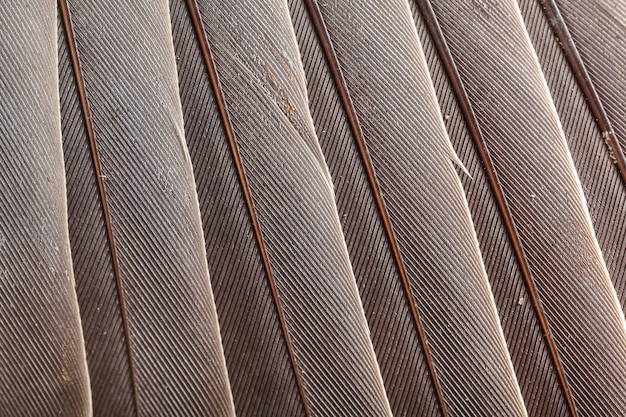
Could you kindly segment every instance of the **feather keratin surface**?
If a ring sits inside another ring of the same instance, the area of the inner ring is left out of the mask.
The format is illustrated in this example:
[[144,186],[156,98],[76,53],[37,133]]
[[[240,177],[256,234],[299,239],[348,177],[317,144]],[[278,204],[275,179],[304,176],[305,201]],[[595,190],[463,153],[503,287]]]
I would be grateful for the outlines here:
[[0,417],[484,417],[622,417],[626,408],[626,4],[621,0],[29,0],[4,4],[0,20]]
[[529,415],[568,415],[567,400],[560,385],[559,376],[548,344],[529,289],[525,282],[527,271],[523,254],[521,258],[514,241],[516,234],[511,228],[509,208],[501,188],[499,179],[491,161],[482,131],[442,32],[430,3],[425,1],[413,1],[411,6],[433,82],[452,144],[469,175],[461,175],[461,180],[466,194],[497,307],[512,360]]
[[586,2],[579,0],[556,0],[548,3],[557,9],[578,51],[613,129],[613,133],[616,137],[623,151],[626,146],[626,82],[625,71],[626,57],[623,50],[626,45],[626,4],[618,0],[595,0]]
[[58,83],[56,73],[56,7],[49,2],[27,1],[20,4],[6,4],[0,17],[0,54],[3,58],[0,69],[0,201],[0,414],[4,416],[57,416],[86,417],[91,409],[89,381],[73,274],[67,223],[67,208],[60,127]]
[[177,416],[234,415],[231,395],[205,257],[201,222],[190,158],[186,147],[167,2],[163,1],[106,1],[90,4],[78,1],[60,2],[63,23],[60,70],[63,88],[62,114],[69,201],[70,230],[94,400],[94,414],[102,416]]
[[626,141],[626,58],[624,51],[626,44],[626,8],[621,2],[601,1],[592,3],[572,1],[545,1],[538,4],[534,2],[520,2],[525,21],[556,105],[585,194],[598,241],[622,307],[626,305],[626,225],[626,161],[623,151]]
[[[238,415],[390,415],[388,405],[335,206],[332,183],[317,141],[307,102],[306,84],[286,2],[274,0],[250,1],[228,4],[218,1],[171,1],[175,42],[178,48],[180,81],[188,140],[196,174],[213,280]],[[280,395],[267,394],[268,389],[279,390]],[[241,315],[240,310],[249,308],[249,315]],[[196,26],[194,35],[188,25]]]
[[455,167],[456,159],[445,130],[408,5],[401,1],[375,2],[292,2],[291,8],[307,74],[314,118],[317,124],[318,136],[336,183],[341,217],[367,313],[390,400],[396,415],[452,415],[481,414],[526,415],[500,327],[466,202]]
[[[559,377],[559,384],[550,388],[555,394],[544,397],[544,401],[560,401],[558,389],[566,396],[568,413],[572,415],[616,415],[623,409],[625,368],[623,315],[593,229],[586,198],[548,87],[516,2],[507,2],[454,5],[436,1],[432,5],[447,42],[479,124],[508,207],[515,234],[527,271],[527,287],[536,294],[530,301],[521,296],[522,303],[529,301],[536,303],[535,312],[545,324],[545,340],[552,345],[552,363]],[[509,298],[509,320],[518,321],[517,315],[523,316],[511,302]],[[528,389],[526,395],[530,406],[537,397]],[[549,405],[537,405],[538,416],[545,413]],[[517,336],[511,334],[510,338],[524,340],[524,333]]]

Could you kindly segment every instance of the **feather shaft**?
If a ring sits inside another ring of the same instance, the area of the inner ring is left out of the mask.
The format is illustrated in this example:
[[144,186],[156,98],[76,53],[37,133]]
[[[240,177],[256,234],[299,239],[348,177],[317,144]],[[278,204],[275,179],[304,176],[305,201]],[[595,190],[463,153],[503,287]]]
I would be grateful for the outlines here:
[[[395,414],[430,415],[498,412],[505,414],[525,413],[503,339],[457,174],[452,167],[456,158],[445,133],[423,58],[420,53],[418,40],[405,2],[316,2],[333,48],[329,63],[312,25],[302,18],[303,1],[291,1],[292,14],[308,79],[311,106],[320,141],[337,187],[336,192],[345,234],[377,350],[392,406]],[[384,223],[385,211],[387,215],[425,332],[446,410],[441,410],[424,355],[402,281]],[[343,94],[351,99],[363,138],[361,150],[350,125],[346,100],[340,99]],[[475,342],[466,343],[475,331],[490,338],[489,348],[474,352]],[[385,210],[382,214],[366,168],[367,163],[371,165]],[[393,330],[406,325],[406,312],[410,323],[406,338],[396,345]],[[472,367],[486,356],[493,365],[488,375]],[[344,80],[333,80],[332,62],[335,58]],[[472,383],[461,387],[464,375],[473,374]],[[475,285],[470,290],[460,283],[470,281]],[[454,325],[445,318],[447,314],[455,315]],[[470,317],[473,325],[466,326],[460,323]],[[411,397],[413,390],[420,390],[420,397]],[[407,371],[396,372],[399,363]],[[366,218],[361,222],[359,208]],[[445,326],[446,336],[439,332]],[[465,362],[472,356],[474,363]]]
[[[304,78],[286,3],[282,0],[248,1],[236,4],[202,0],[195,3],[207,45],[219,83],[212,84],[199,47],[189,47],[187,39],[198,31],[189,30],[189,16],[181,12],[181,1],[170,2],[175,42],[179,56],[179,80],[182,93],[188,144],[194,164],[205,227],[208,259],[213,281],[238,415],[335,415],[339,414],[389,415],[388,406],[341,232],[328,171],[318,144],[308,111]],[[216,87],[224,101],[222,113],[227,116],[240,161],[237,166],[216,98]],[[288,344],[293,351],[306,403],[305,409],[289,356]],[[268,384],[274,384],[284,394],[280,399],[268,391]],[[252,202],[247,202],[242,187],[242,173]],[[281,327],[277,307],[282,310],[287,333]],[[273,296],[270,281],[273,277],[276,291]],[[260,249],[261,236],[267,264]],[[252,223],[253,216],[257,219],[258,233]]]
[[620,173],[622,180],[626,187],[626,159],[619,143],[616,137],[610,121],[598,94],[585,67],[584,63],[577,49],[556,3],[554,0],[540,0],[540,3],[553,30],[560,44],[579,86],[583,92],[587,100],[589,106],[596,120],[608,147],[609,155],[616,165]]
[[[519,234],[542,307],[578,416],[614,414],[620,406],[624,383],[623,373],[625,357],[622,348],[625,333],[621,310],[593,229],[580,179],[545,79],[516,2],[485,2],[470,4],[433,1],[433,6],[481,127]],[[521,314],[510,309],[511,320],[521,320]],[[610,170],[620,181],[618,172],[609,165]]]
[[71,47],[62,66],[64,138],[72,235],[73,259],[77,272],[77,290],[82,311],[94,390],[94,414],[98,416],[172,416],[235,415],[206,262],[200,217],[190,159],[185,142],[167,0],[127,2],[112,0],[86,6],[82,1],[67,0],[64,17]]

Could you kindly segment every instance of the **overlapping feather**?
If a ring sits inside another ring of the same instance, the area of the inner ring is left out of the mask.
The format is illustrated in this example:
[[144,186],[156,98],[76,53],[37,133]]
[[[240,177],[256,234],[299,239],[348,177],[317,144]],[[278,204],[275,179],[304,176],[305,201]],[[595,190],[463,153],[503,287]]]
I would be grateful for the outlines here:
[[319,139],[337,185],[337,194],[343,226],[363,298],[391,404],[396,415],[526,415],[500,328],[460,181],[454,166],[456,159],[445,131],[407,2],[397,1],[344,3],[339,1],[290,1],[308,80],[313,112]]
[[594,0],[590,1],[574,0],[559,0],[552,2],[557,6],[578,50],[595,88],[599,95],[615,134],[623,150],[626,146],[626,58],[624,51],[626,44],[626,4],[619,0]]
[[71,240],[94,398],[94,414],[98,416],[179,416],[234,415],[232,401],[205,258],[201,224],[190,159],[185,143],[167,1],[102,1],[95,4],[61,0],[60,7],[67,44],[61,46],[60,72],[63,83],[63,132],[68,185]]
[[473,0],[469,2],[436,0],[247,0],[237,3],[208,0],[79,1],[60,0],[57,29],[53,2],[31,0],[3,8],[0,32],[0,116],[0,416],[222,416],[451,415],[618,416],[626,409],[626,335],[623,312],[626,264],[626,160],[620,148],[626,143],[625,7],[617,0]]
[[502,211],[508,212],[508,207],[500,192],[498,178],[489,159],[480,124],[476,119],[455,65],[449,54],[446,43],[429,1],[411,1],[413,14],[450,139],[460,159],[470,175],[460,175],[468,201],[495,301],[500,315],[502,327],[529,415],[534,416],[544,415],[557,416],[568,415],[567,401],[559,382],[559,376],[554,366],[554,362],[524,276],[524,258],[519,259],[514,242],[510,235],[510,226]]
[[[286,2],[281,0],[247,1],[233,3],[205,0],[183,2],[176,0],[171,3],[175,40],[178,50],[182,97],[187,131],[205,223],[209,261],[225,343],[228,366],[231,372],[238,415],[391,415],[370,338],[339,222],[330,177],[317,141],[308,107],[305,80]],[[199,48],[188,45],[192,23]],[[277,386],[277,395],[267,391]]]
[[[596,240],[582,189],[551,97],[526,31],[516,2],[449,3],[436,1],[433,7],[474,110],[502,191],[508,207],[513,230],[511,238],[520,245],[519,264],[526,264],[527,288],[537,292],[529,301],[520,293],[519,304],[535,302],[535,313],[545,324],[544,341],[553,344],[552,364],[544,362],[539,369],[544,375],[538,378],[548,395],[535,395],[536,386],[527,385],[524,390],[526,401],[535,415],[550,413],[563,415],[563,394],[569,415],[617,415],[624,399],[624,325],[622,313]],[[520,320],[528,320],[526,312],[515,305],[515,297],[500,301],[512,351],[520,351],[519,346],[527,343],[524,328],[532,323],[516,328]],[[517,357],[518,378],[532,368],[534,357]],[[560,380],[555,387],[551,366],[555,367]],[[536,337],[535,343],[543,344],[542,338]]]
[[620,2],[603,1],[595,2],[561,1],[545,1],[539,2],[521,1],[520,5],[530,36],[536,50],[565,132],[572,155],[584,190],[597,238],[623,310],[626,303],[626,198],[626,160],[622,151],[626,141],[626,59],[624,52],[626,45],[626,7]]

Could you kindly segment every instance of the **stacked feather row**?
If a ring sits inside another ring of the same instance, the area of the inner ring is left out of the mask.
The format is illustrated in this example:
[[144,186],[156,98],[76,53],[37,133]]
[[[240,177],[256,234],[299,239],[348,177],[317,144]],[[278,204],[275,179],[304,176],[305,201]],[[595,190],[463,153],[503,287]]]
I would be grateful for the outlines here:
[[440,0],[244,0],[232,3],[213,0],[58,1],[28,0],[6,6],[0,17],[0,89],[2,93],[0,157],[0,416],[626,416],[626,161],[626,5],[617,0],[444,1]]

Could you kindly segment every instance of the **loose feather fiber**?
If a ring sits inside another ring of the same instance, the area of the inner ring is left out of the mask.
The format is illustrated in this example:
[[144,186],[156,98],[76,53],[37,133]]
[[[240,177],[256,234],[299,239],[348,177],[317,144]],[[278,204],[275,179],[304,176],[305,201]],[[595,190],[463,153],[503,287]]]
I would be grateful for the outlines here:
[[[624,327],[623,316],[596,240],[580,183],[554,106],[515,2],[448,3],[436,0],[433,6],[474,110],[505,196],[515,228],[515,238],[519,241],[537,297],[537,314],[543,315],[548,326],[548,338],[556,348],[554,364],[563,377],[561,388],[565,396],[570,397],[569,414],[582,416],[617,415],[624,409],[625,378]],[[507,310],[502,309],[503,323],[523,320],[524,310],[515,311],[512,299]],[[563,415],[562,397],[555,395],[554,415]],[[550,405],[537,406],[537,416],[542,414]],[[532,404],[535,395],[526,389],[527,401]],[[556,390],[544,384],[545,389]],[[522,304],[528,301],[520,298]]]
[[[307,103],[306,85],[287,5],[283,0],[246,1],[238,2],[174,0],[170,2],[179,67],[181,92],[189,147],[194,164],[204,221],[209,262],[238,415],[360,415],[382,416],[391,414],[379,372],[337,214],[330,177],[317,141]],[[199,46],[191,46],[192,29]]]
[[4,58],[0,70],[0,93],[2,97],[0,131],[0,329],[2,340],[0,347],[0,414],[7,416],[87,416],[90,408],[89,382],[70,255],[60,130],[58,83],[56,76],[56,10],[53,3],[28,1],[4,5],[0,20],[0,55]]
[[63,22],[59,59],[62,95],[63,136],[68,182],[70,235],[76,272],[77,291],[82,313],[96,416],[229,416],[234,412],[204,252],[201,222],[190,160],[185,143],[167,1],[104,1],[88,4],[71,0],[67,4],[62,1],[60,5]]
[[[501,331],[464,196],[454,165],[456,159],[444,129],[431,83],[407,3],[400,1],[368,2],[306,2],[293,0],[290,6],[307,76],[312,112],[319,138],[333,177],[344,231],[393,411],[397,415],[526,415]],[[415,303],[418,311],[411,313],[411,303]]]
[[[524,0],[520,6],[557,108],[584,189],[597,237],[622,308],[626,305],[626,198],[626,165],[623,150],[626,145],[626,60],[624,53],[626,46],[626,7],[619,2],[609,2],[545,1],[540,4]],[[568,33],[562,33],[563,27]]]

